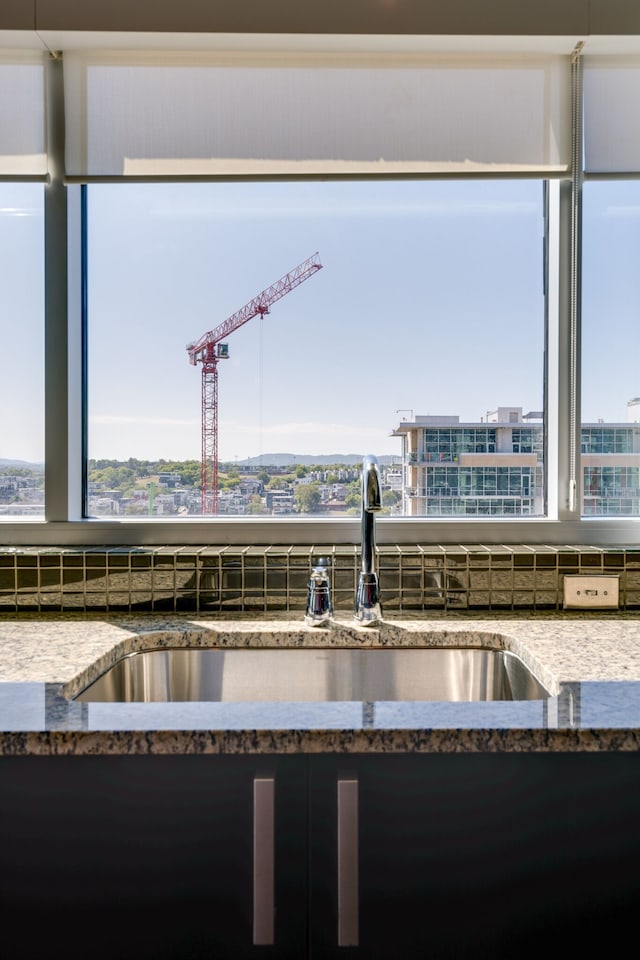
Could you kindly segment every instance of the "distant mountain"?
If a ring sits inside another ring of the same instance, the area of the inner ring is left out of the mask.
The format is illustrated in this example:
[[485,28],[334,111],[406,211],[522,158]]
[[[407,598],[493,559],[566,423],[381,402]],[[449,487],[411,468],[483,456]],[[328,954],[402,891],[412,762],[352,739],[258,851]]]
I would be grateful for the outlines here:
[[[326,466],[335,464],[350,465],[360,465],[364,456],[360,454],[303,455],[287,453],[266,453],[259,456],[247,458],[243,460],[233,461],[233,465],[249,467],[272,466],[278,467],[302,465],[307,466],[317,465]],[[44,469],[44,464],[15,459],[0,458],[0,469],[23,468],[27,469],[40,470]],[[384,455],[377,458],[382,466],[400,462],[400,456]],[[127,465],[127,461],[113,460],[113,464]],[[147,461],[151,464],[157,465],[159,461]]]
[[0,458],[0,468],[18,468],[39,469],[43,469],[44,465],[42,462],[32,462],[21,460]]
[[[304,455],[285,453],[266,453],[259,456],[237,461],[238,466],[275,466],[279,467],[300,465],[309,466],[315,465],[326,466],[335,464],[350,465],[362,464],[363,454],[354,454],[344,455],[340,454],[324,455]],[[378,456],[379,464],[388,465],[400,461],[400,456]]]

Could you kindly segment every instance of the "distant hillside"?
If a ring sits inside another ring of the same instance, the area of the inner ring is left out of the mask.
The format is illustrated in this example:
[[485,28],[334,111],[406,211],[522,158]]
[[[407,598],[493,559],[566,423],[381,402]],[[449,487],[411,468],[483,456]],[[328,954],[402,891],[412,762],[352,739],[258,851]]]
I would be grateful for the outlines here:
[[[250,467],[255,466],[275,466],[279,467],[299,465],[309,466],[313,465],[326,466],[335,464],[352,465],[361,464],[364,455],[358,454],[343,455],[339,454],[325,455],[302,455],[286,453],[266,453],[259,456],[237,461],[238,466]],[[385,465],[400,462],[400,456],[378,456],[379,463]]]
[[[335,464],[350,465],[360,465],[364,456],[360,454],[302,455],[287,453],[265,453],[260,456],[234,461],[233,465],[249,467],[270,466],[280,467],[300,465],[309,466],[326,466]],[[44,469],[44,464],[15,459],[0,458],[0,469],[25,469],[40,470]],[[173,466],[187,461],[140,461],[163,470],[168,462]],[[378,456],[379,464],[388,465],[400,462],[401,458],[397,456]],[[127,466],[129,461],[109,460],[107,464]]]
[[44,464],[40,462],[32,462],[21,460],[0,458],[0,469],[13,468],[33,469],[34,470],[43,469]]

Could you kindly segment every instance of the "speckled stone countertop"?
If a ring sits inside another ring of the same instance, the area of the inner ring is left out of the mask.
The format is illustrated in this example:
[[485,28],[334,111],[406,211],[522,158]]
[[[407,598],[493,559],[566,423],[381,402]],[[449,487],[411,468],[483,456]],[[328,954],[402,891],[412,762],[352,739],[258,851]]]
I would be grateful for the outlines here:
[[[178,753],[245,753],[549,751],[628,751],[640,749],[640,616],[626,613],[480,616],[466,613],[386,620],[380,627],[363,628],[340,616],[328,628],[307,627],[303,621],[280,616],[196,617],[185,615],[53,615],[0,617],[0,754],[7,755]],[[401,701],[369,702],[340,701],[307,703],[289,702],[85,703],[72,698],[121,656],[136,650],[175,646],[236,647],[392,647],[481,646],[508,650],[518,655],[552,695],[547,699],[523,701],[450,702]]]

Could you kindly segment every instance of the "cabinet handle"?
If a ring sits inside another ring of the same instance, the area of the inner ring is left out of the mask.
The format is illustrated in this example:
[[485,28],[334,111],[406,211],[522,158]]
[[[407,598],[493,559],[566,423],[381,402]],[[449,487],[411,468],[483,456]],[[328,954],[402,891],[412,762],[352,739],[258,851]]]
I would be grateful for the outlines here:
[[253,887],[253,945],[270,945],[274,943],[274,789],[275,781],[271,778],[254,778],[254,810]]
[[338,832],[338,946],[357,946],[359,941],[359,903],[358,848],[358,782],[355,778],[337,782]]

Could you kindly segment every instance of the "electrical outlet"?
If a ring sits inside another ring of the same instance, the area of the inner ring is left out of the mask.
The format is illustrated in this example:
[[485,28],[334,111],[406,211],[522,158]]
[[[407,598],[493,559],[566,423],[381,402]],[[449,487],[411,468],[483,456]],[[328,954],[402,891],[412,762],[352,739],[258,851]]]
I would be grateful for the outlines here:
[[592,576],[568,575],[564,577],[564,609],[591,609],[618,608],[619,598],[619,578],[615,576],[597,575]]

